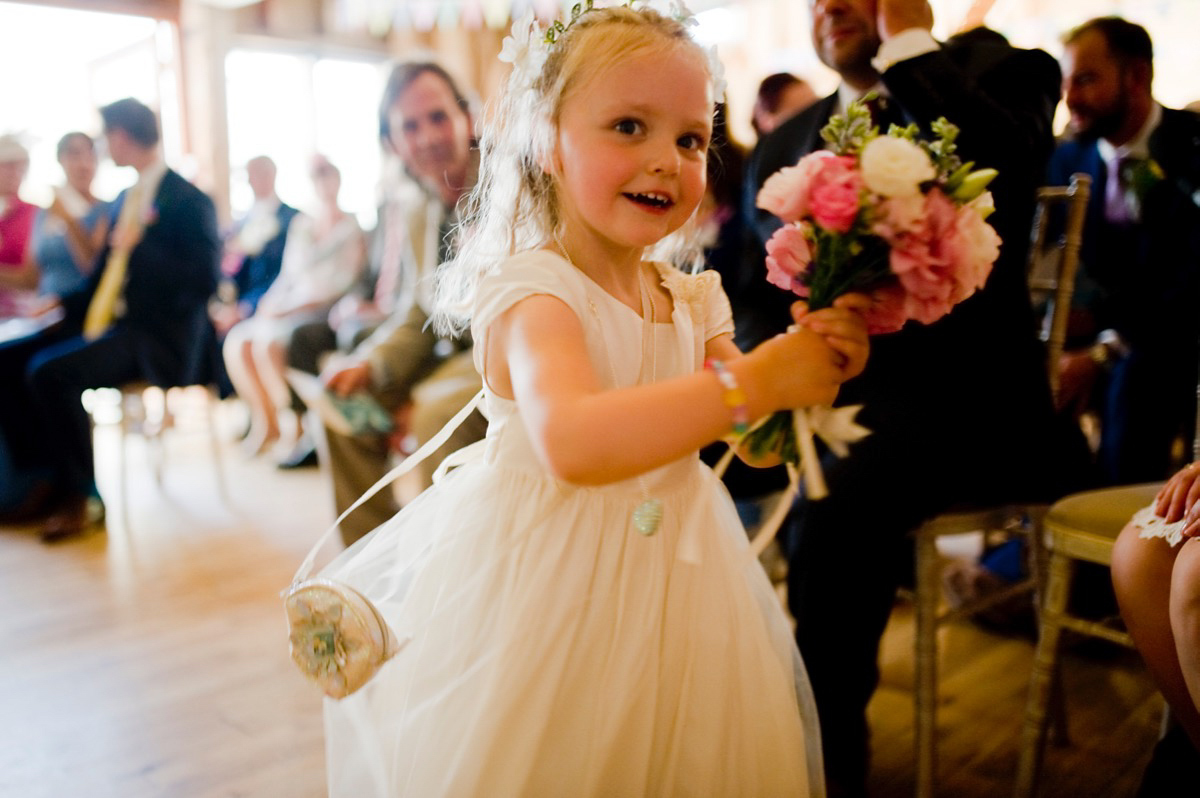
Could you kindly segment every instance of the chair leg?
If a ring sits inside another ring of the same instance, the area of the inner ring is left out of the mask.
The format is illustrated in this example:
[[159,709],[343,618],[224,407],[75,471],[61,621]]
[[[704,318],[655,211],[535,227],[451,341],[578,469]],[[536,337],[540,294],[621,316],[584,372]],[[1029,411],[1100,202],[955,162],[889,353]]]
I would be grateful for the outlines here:
[[206,391],[205,410],[217,488],[219,497],[227,506],[231,504],[229,493],[227,489],[221,453],[221,448],[217,426],[216,416],[220,401],[214,386],[207,386]]
[[1021,748],[1014,794],[1015,798],[1031,798],[1035,793],[1042,763],[1047,723],[1047,711],[1054,685],[1057,680],[1058,652],[1062,629],[1061,621],[1065,612],[1073,574],[1073,562],[1062,554],[1055,553],[1050,556],[1047,587],[1042,611],[1039,638],[1036,650],[1021,740]]
[[916,587],[914,643],[915,651],[915,702],[916,790],[917,798],[932,798],[935,790],[936,757],[937,649],[937,613],[940,588],[938,576],[938,556],[935,537],[920,530],[916,536]]
[[[169,415],[167,390],[151,386],[145,389],[141,394],[142,410],[142,437],[145,442],[154,477],[159,489],[163,489],[164,481],[166,450],[164,437]],[[150,403],[145,400],[148,393],[154,398]]]

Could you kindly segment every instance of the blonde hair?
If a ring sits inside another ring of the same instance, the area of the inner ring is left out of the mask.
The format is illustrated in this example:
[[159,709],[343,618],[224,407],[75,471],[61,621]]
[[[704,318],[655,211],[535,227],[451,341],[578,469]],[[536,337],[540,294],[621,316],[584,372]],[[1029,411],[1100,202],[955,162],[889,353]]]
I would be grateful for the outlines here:
[[[471,309],[479,282],[513,254],[541,247],[551,241],[559,222],[556,178],[543,167],[550,162],[562,106],[581,86],[624,59],[650,52],[658,54],[683,49],[693,50],[706,65],[705,52],[693,41],[682,23],[650,9],[621,6],[588,11],[580,15],[550,46],[544,65],[533,79],[516,63],[481,138],[480,178],[468,198],[456,234],[456,257],[441,267],[437,279],[434,324],[442,333],[459,333],[469,325]],[[651,256],[687,268],[700,265],[703,253],[691,220],[683,228],[656,244]]]

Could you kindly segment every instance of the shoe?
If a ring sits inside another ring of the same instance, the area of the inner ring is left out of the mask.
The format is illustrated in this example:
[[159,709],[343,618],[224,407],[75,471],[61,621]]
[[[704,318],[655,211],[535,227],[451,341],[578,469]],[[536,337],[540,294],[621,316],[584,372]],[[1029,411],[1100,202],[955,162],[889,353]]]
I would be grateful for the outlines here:
[[88,521],[88,504],[86,496],[76,495],[61,501],[55,510],[47,517],[40,536],[43,543],[55,543],[82,536],[91,526]]
[[1194,775],[1200,763],[1200,754],[1192,745],[1183,729],[1176,723],[1171,723],[1165,735],[1156,743],[1135,798],[1172,798],[1181,794],[1180,785],[1186,784]]
[[269,450],[278,442],[280,435],[278,431],[260,431],[256,429],[252,431],[250,435],[241,442],[240,448],[245,457],[252,458]]
[[97,495],[89,495],[86,500],[86,509],[85,511],[86,523],[91,526],[98,526],[103,525],[106,520],[106,508],[101,498]]
[[301,439],[291,451],[277,463],[277,467],[282,470],[290,470],[315,466],[319,463],[316,448],[312,442],[306,439]]
[[49,483],[40,482],[35,484],[21,502],[15,507],[0,513],[0,526],[28,524],[45,518],[49,509],[49,500],[52,492]]

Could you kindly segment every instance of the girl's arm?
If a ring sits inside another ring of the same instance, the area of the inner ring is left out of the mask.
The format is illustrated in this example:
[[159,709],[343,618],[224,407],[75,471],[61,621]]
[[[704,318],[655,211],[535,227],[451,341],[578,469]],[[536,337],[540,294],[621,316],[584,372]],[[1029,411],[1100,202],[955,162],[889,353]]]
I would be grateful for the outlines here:
[[[543,294],[522,299],[495,321],[486,339],[484,356],[489,385],[498,395],[515,398],[537,454],[556,477],[575,484],[602,484],[632,477],[680,458],[731,431],[733,410],[724,401],[725,390],[714,373],[704,371],[648,385],[606,391],[590,362],[581,322],[563,301]],[[727,366],[746,395],[749,416],[754,419],[779,409],[832,402],[842,379],[844,358],[812,331],[803,330],[771,339],[742,357],[726,335],[710,342],[710,352],[729,355]]]

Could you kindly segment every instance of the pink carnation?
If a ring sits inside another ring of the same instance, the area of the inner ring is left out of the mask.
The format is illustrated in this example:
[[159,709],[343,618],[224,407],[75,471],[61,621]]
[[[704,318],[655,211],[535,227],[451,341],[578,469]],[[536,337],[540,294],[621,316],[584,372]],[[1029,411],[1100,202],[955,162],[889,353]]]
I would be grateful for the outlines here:
[[999,252],[1000,239],[975,208],[968,206],[960,208],[940,190],[934,188],[924,198],[924,217],[914,223],[906,209],[899,206],[886,210],[874,227],[891,245],[890,266],[907,293],[906,306],[911,317],[928,324],[949,313],[954,305],[964,300],[982,287]]
[[946,244],[950,259],[954,266],[959,289],[956,295],[956,301],[961,301],[983,287],[994,263],[999,255],[1001,241],[997,233],[980,215],[974,207],[964,206],[958,210],[956,221]]
[[766,210],[787,223],[798,221],[809,213],[809,199],[816,175],[822,171],[826,160],[837,157],[831,152],[823,150],[806,155],[794,166],[782,169],[769,177],[760,190],[756,200],[757,207]]
[[900,236],[907,234],[918,234],[926,227],[925,212],[925,199],[923,195],[917,194],[911,196],[887,199],[879,203],[875,210],[875,219],[871,231],[892,245]]
[[824,159],[821,170],[814,178],[809,199],[809,206],[814,220],[823,228],[829,231],[843,234],[849,232],[858,213],[863,185],[862,177],[856,166],[855,158],[847,156],[838,156]]
[[924,198],[924,219],[909,229],[893,231],[888,239],[891,246],[890,265],[906,292],[906,314],[923,323],[930,323],[949,313],[956,300],[957,282],[952,263],[945,245],[958,217],[956,205],[939,190],[933,189]]
[[809,296],[809,289],[799,278],[808,271],[812,258],[812,249],[801,226],[794,224],[788,224],[776,231],[766,244],[767,256],[766,261],[768,282],[780,288],[791,291],[800,296],[805,297]]

